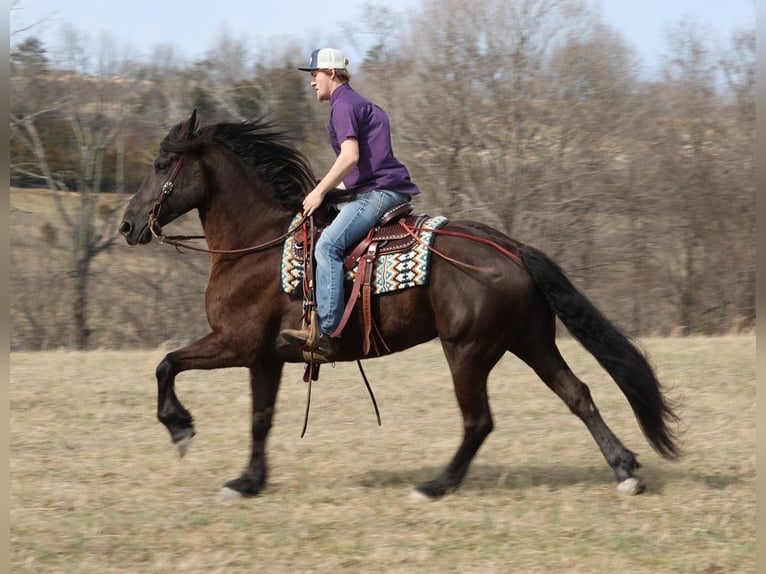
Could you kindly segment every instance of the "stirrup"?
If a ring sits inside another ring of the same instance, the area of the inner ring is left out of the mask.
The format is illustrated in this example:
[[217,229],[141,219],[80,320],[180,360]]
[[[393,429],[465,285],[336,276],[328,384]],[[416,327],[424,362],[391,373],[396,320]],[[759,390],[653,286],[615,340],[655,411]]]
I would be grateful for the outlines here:
[[305,346],[310,349],[317,348],[320,342],[321,336],[319,329],[318,322],[319,324],[318,315],[316,309],[311,310],[311,315],[309,327],[309,335],[306,341]]

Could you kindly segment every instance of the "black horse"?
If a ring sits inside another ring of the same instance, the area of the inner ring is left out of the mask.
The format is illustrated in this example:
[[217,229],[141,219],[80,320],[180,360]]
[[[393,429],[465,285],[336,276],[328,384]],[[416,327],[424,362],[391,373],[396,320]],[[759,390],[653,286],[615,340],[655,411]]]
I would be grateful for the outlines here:
[[[458,488],[480,446],[494,427],[487,394],[487,376],[505,352],[511,352],[531,367],[588,428],[616,476],[620,492],[637,493],[643,489],[643,481],[634,474],[640,466],[634,453],[627,449],[605,423],[592,400],[588,387],[573,374],[556,346],[556,316],[605,369],[625,395],[649,444],[661,455],[672,460],[680,452],[671,426],[678,420],[647,359],[569,280],[556,264],[543,253],[477,221],[451,220],[433,240],[433,249],[443,256],[432,255],[428,284],[374,296],[373,315],[388,351],[392,353],[438,338],[447,359],[463,420],[464,436],[452,460],[438,476],[415,489],[427,498],[437,498]],[[285,293],[280,284],[281,243],[315,179],[308,161],[268,122],[213,124],[198,130],[196,112],[172,129],[163,140],[153,168],[125,211],[120,230],[130,245],[148,243],[167,224],[190,210],[198,209],[211,260],[205,307],[211,331],[200,339],[163,357],[156,370],[158,386],[158,417],[183,455],[194,432],[192,416],[175,395],[175,376],[189,369],[249,367],[252,396],[252,449],[249,463],[241,476],[228,482],[223,492],[237,496],[257,495],[265,485],[267,470],[265,446],[284,363],[304,361],[300,351],[278,344],[279,331],[301,325],[302,299]],[[354,312],[340,341],[338,361],[362,359],[362,316]],[[473,270],[454,261],[484,269]]]

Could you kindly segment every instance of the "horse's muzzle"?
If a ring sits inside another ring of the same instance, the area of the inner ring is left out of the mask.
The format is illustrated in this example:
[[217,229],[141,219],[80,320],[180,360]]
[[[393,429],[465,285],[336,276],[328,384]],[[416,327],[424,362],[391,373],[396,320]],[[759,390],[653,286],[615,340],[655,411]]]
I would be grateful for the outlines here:
[[119,226],[119,232],[126,240],[129,245],[145,244],[150,242],[152,237],[150,230],[146,227],[142,230],[136,231],[132,223],[124,219]]

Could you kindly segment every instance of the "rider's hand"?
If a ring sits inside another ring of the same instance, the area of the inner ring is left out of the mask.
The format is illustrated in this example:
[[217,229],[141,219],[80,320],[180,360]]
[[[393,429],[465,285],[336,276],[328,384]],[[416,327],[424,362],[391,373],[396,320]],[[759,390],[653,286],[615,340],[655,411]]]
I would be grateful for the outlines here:
[[322,204],[324,199],[325,193],[316,188],[306,195],[303,201],[303,212],[306,217],[311,216]]

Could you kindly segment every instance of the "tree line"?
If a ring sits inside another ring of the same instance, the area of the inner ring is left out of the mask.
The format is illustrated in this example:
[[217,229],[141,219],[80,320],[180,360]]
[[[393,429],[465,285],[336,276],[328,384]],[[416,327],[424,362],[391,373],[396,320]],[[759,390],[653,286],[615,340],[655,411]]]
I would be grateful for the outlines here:
[[[383,6],[367,5],[355,29],[373,39],[362,61],[352,66],[352,85],[390,112],[395,149],[422,190],[415,209],[448,217],[479,219],[550,253],[609,316],[632,334],[716,334],[755,327],[755,26],[732,30],[724,46],[714,45],[707,30],[691,19],[669,24],[664,59],[657,75],[642,73],[640,56],[582,0],[423,0],[415,12],[398,14]],[[171,45],[156,46],[149,58],[136,59],[107,40],[94,47],[80,31],[68,27],[54,58],[32,29],[11,40],[10,170],[12,187],[46,189],[55,207],[54,215],[11,243],[12,338],[20,348],[154,345],[182,333],[190,338],[205,331],[201,297],[206,277],[205,259],[179,259],[157,249],[131,253],[136,260],[147,258],[177,278],[171,283],[142,278],[129,294],[119,292],[120,279],[109,263],[125,256],[116,232],[125,197],[138,189],[167,130],[197,109],[204,123],[269,117],[288,130],[320,176],[333,160],[326,137],[327,107],[317,104],[306,75],[296,72],[310,50],[295,40],[253,49],[223,33],[201,61],[185,62]],[[148,310],[147,299],[163,302],[165,314],[186,310],[167,325],[157,324],[162,309]],[[56,276],[55,297],[32,287]],[[105,278],[118,284],[104,295]],[[51,249],[59,249],[60,257],[50,261]]]

